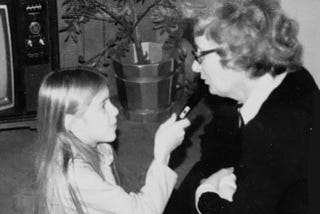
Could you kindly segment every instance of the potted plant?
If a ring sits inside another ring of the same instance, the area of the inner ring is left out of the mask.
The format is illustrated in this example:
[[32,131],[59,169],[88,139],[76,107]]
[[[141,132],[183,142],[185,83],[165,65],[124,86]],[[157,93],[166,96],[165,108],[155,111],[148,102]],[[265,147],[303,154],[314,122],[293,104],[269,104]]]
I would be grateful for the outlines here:
[[[115,26],[117,30],[113,37],[105,45],[104,49],[88,60],[80,58],[80,62],[93,67],[103,64],[108,66],[110,61],[113,62],[117,82],[118,92],[118,96],[127,116],[133,120],[144,121],[157,121],[167,116],[170,111],[175,90],[177,78],[179,73],[184,73],[183,64],[186,54],[183,48],[184,39],[183,38],[187,24],[180,14],[178,9],[176,0],[106,0],[102,1],[96,0],[64,0],[62,6],[66,9],[62,17],[66,21],[66,26],[59,31],[64,32],[68,32],[66,40],[72,40],[77,42],[77,35],[81,34],[80,25],[89,23],[90,20],[97,20],[109,23]],[[166,41],[162,44],[142,41],[141,34],[140,23],[146,19],[150,20],[150,26],[161,35],[167,35]],[[100,62],[107,59],[107,62]]]

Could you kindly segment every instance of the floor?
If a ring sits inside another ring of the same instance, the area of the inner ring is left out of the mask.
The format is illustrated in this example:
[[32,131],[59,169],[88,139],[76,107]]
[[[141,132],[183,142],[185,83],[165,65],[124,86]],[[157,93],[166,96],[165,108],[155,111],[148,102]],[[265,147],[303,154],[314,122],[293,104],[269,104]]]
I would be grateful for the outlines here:
[[[34,141],[36,137],[36,131],[28,129],[14,129],[10,130],[4,130],[0,131],[0,213],[7,214],[13,214],[30,213],[30,203],[32,186],[32,182],[34,178],[33,164],[35,151],[35,146]],[[153,136],[160,123],[144,123],[134,122],[129,120],[120,114],[118,123],[119,133],[117,141],[117,150],[120,174],[123,186],[126,191],[138,191],[144,183],[145,173],[152,159],[153,141]],[[199,137],[206,122],[210,121],[210,111],[202,101],[195,109],[189,117],[192,122],[192,126],[188,128],[185,142],[172,154],[170,165],[178,173],[179,177],[176,187],[178,187],[186,174],[198,159],[200,154]],[[178,110],[184,103],[175,104],[174,111]]]

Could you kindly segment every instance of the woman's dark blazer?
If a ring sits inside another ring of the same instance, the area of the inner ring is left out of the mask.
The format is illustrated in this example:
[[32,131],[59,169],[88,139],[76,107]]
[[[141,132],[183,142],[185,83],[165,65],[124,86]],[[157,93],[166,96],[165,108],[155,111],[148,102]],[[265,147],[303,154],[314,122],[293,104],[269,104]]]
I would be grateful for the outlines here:
[[[315,144],[320,142],[320,138],[316,135],[319,125],[320,97],[319,90],[311,75],[303,68],[299,68],[294,72],[287,75],[283,81],[269,96],[260,109],[256,116],[240,129],[238,127],[237,114],[234,107],[224,107],[217,110],[211,123],[206,127],[206,131],[202,138],[202,154],[201,159],[192,169],[180,187],[180,195],[193,194],[201,179],[224,167],[234,166],[235,170],[237,189],[231,203],[218,197],[213,193],[206,193],[201,196],[198,204],[200,209],[204,213],[260,214],[285,213],[307,213],[308,206],[309,148]],[[194,214],[194,206],[192,209]]]

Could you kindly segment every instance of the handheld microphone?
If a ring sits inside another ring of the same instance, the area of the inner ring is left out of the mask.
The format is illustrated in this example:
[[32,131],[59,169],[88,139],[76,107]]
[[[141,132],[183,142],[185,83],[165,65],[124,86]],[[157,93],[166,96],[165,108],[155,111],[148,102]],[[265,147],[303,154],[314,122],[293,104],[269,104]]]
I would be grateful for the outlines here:
[[180,120],[186,118],[187,116],[191,111],[199,102],[202,99],[201,90],[196,90],[187,101],[186,103],[178,115],[178,116],[177,120]]

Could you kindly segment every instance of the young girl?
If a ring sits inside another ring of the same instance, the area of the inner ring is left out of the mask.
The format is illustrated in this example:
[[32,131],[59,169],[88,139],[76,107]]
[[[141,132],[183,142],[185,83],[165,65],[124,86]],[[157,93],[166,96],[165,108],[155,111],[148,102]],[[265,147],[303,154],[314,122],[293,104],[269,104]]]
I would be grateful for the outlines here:
[[77,213],[81,214],[86,213],[97,214],[118,213],[143,214],[162,213],[175,184],[177,177],[176,173],[167,166],[171,151],[181,144],[185,133],[184,129],[191,123],[186,119],[177,121],[175,113],[160,126],[155,135],[154,154],[154,159],[147,172],[145,185],[139,193],[127,193],[118,185],[114,175],[113,150],[109,143],[115,140],[116,134],[118,109],[110,101],[106,78],[98,73],[79,68],[72,70],[68,70],[51,73],[45,77],[39,91],[38,106],[38,141],[41,148],[37,160],[37,177],[38,197],[35,213]]

